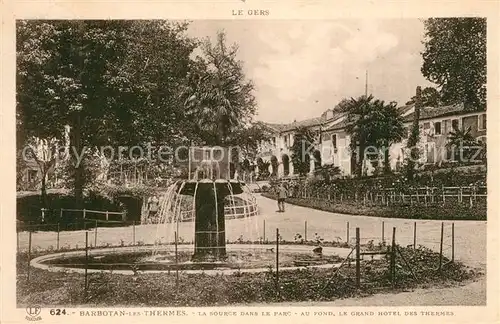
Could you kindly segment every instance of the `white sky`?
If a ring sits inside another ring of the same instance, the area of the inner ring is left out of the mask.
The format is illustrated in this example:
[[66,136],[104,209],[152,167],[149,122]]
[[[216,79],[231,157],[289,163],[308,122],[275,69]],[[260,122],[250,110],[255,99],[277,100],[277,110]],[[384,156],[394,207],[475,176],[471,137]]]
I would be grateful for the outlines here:
[[288,122],[318,116],[327,109],[335,106],[342,98],[363,95],[365,85],[365,71],[368,70],[369,93],[382,100],[395,101],[402,105],[414,95],[416,86],[432,85],[422,77],[420,70],[422,61],[420,53],[423,49],[423,23],[415,19],[403,20],[332,20],[328,21],[310,20],[208,20],[192,22],[187,34],[198,37],[215,37],[217,30],[223,29],[227,32],[228,41],[239,45],[239,58],[243,61],[247,77],[255,82],[256,88],[255,94],[258,104],[258,114],[255,119],[271,122]]

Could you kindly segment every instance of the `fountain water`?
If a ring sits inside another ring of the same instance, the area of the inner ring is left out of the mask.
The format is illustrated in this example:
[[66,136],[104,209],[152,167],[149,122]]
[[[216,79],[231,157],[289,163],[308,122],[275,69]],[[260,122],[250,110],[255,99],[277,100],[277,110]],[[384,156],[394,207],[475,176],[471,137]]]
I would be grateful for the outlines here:
[[[178,229],[181,211],[182,197],[191,196],[192,200],[195,226],[194,233],[194,253],[192,259],[199,262],[222,261],[226,259],[225,209],[228,196],[237,195],[243,193],[244,183],[235,180],[224,178],[220,161],[214,158],[213,151],[206,149],[204,158],[197,164],[192,179],[177,182],[168,188],[160,208],[160,225],[175,224]],[[228,200],[234,205],[234,199]]]

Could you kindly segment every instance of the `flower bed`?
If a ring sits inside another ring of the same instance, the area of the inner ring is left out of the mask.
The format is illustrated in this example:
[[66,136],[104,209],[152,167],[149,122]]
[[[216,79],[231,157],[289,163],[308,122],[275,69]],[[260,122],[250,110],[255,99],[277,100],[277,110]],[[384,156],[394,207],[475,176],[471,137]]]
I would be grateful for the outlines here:
[[[486,204],[480,205],[470,208],[464,205],[453,203],[428,206],[418,205],[420,206],[367,206],[362,203],[357,203],[350,201],[341,202],[336,202],[315,198],[301,198],[291,197],[286,199],[286,202],[291,204],[335,213],[392,218],[417,219],[459,220],[487,220],[487,211]],[[272,199],[276,199],[276,195],[269,193],[263,193],[262,196]]]

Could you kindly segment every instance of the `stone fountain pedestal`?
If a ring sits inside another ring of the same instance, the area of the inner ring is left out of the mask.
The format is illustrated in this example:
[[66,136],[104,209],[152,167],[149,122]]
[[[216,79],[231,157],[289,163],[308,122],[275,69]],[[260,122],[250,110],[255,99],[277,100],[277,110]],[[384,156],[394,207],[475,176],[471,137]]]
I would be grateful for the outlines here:
[[242,194],[243,183],[236,181],[231,181],[222,179],[216,180],[203,179],[198,181],[192,180],[185,182],[180,194],[189,195],[193,196],[195,201],[195,233],[193,261],[201,262],[222,261],[226,259],[225,213],[224,215],[225,199],[228,195]]

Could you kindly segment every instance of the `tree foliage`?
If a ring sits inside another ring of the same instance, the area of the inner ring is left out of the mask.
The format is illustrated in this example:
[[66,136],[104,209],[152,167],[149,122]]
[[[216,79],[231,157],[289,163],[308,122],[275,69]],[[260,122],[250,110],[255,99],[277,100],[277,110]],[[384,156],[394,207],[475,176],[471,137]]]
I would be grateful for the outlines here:
[[243,63],[237,59],[238,48],[237,44],[228,45],[225,32],[221,31],[217,35],[216,41],[212,42],[207,38],[201,44],[202,55],[197,56],[190,74],[190,79],[184,93],[186,110],[185,117],[196,134],[200,135],[201,143],[207,145],[214,145],[229,144],[232,133],[244,128],[250,121],[256,110],[255,96],[253,96],[254,86],[252,82],[246,79],[243,69]]
[[475,110],[485,108],[486,102],[486,18],[431,18],[424,21],[425,31],[425,49],[422,55],[424,61],[421,70],[424,76],[430,81],[438,85],[442,99],[445,104],[463,103],[467,109]]
[[[215,45],[208,40],[201,42],[186,35],[187,24],[161,21],[90,20],[60,21],[19,21],[17,27],[17,132],[20,146],[27,138],[61,139],[61,130],[67,125],[71,126],[70,137],[71,147],[79,154],[86,148],[89,152],[79,164],[74,163],[71,175],[76,198],[81,197],[83,188],[91,179],[87,179],[86,162],[90,162],[95,147],[112,146],[116,155],[118,146],[143,146],[147,143],[175,146],[192,142],[215,145],[226,144],[238,134],[256,134],[256,130],[246,127],[255,112],[255,102],[252,83],[245,79],[242,63],[236,59],[237,46],[227,46],[224,33],[219,33]],[[201,45],[202,55],[194,59],[192,54]]]
[[311,154],[313,154],[317,135],[317,132],[305,127],[300,127],[296,129],[294,134],[294,138],[292,147],[290,148],[291,152],[291,160],[294,168],[294,172],[299,174],[301,176],[307,175],[310,170],[310,164]]
[[[437,89],[433,87],[426,87],[422,90],[421,95],[422,105],[425,107],[438,107],[443,105],[441,97],[441,95]],[[405,104],[407,105],[414,104],[416,99],[415,95]]]
[[395,101],[388,104],[380,100],[374,100],[374,96],[362,96],[357,99],[352,98],[348,103],[344,104],[342,109],[346,116],[346,131],[351,137],[350,145],[351,153],[355,157],[356,169],[356,173],[359,177],[363,175],[363,167],[364,161],[367,156],[368,151],[373,155],[373,159],[378,160],[380,149],[385,155],[386,172],[389,167],[389,148],[391,144],[401,141],[404,135],[404,128],[402,116],[398,112]]

